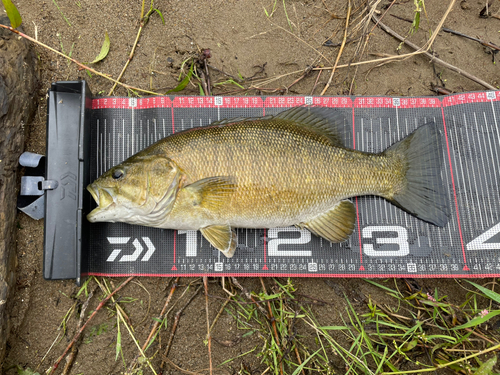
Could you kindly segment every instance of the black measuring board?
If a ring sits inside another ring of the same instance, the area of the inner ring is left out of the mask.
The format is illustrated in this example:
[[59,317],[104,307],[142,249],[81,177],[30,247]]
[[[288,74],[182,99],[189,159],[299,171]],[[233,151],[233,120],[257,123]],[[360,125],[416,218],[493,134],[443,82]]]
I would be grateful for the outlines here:
[[103,172],[156,141],[172,133],[231,117],[253,117],[274,114],[292,106],[307,105],[325,106],[344,113],[345,121],[344,139],[346,146],[369,152],[380,152],[407,135],[426,122],[434,121],[440,132],[443,148],[442,178],[449,196],[451,214],[447,226],[439,228],[417,219],[381,198],[370,196],[353,198],[357,213],[356,228],[349,241],[341,244],[332,244],[300,228],[238,229],[238,248],[233,258],[227,259],[210,245],[197,231],[179,231],[150,228],[119,223],[94,223],[87,234],[89,247],[83,254],[82,275],[151,275],[160,276],[183,275],[293,276],[356,277],[472,277],[500,275],[500,215],[498,183],[500,174],[500,92],[476,92],[440,98],[436,97],[407,98],[377,97],[196,97],[104,98],[94,99],[92,103],[90,164],[90,180],[96,179]]
[[324,106],[343,112],[345,119],[344,143],[348,147],[369,152],[380,152],[427,122],[434,121],[440,132],[443,156],[442,179],[449,197],[451,212],[448,224],[442,229],[415,218],[381,198],[370,196],[353,198],[357,213],[356,230],[346,243],[332,244],[300,228],[238,229],[238,248],[233,258],[227,259],[210,245],[197,231],[177,231],[151,228],[118,223],[98,223],[86,226],[85,236],[89,247],[82,251],[82,275],[152,275],[156,276],[195,275],[346,277],[476,277],[500,275],[500,209],[498,184],[500,173],[500,91],[470,93],[441,97],[201,97],[101,98],[92,100],[90,135],[90,180],[144,148],[172,133],[231,117],[253,117],[274,114],[293,106],[308,105]]

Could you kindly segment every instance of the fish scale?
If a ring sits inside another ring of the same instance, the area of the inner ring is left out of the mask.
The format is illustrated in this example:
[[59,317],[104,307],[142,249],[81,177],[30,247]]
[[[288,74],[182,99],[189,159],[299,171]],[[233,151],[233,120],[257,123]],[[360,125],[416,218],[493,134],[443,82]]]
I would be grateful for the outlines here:
[[[374,156],[351,150],[343,149],[335,146],[324,137],[303,129],[291,122],[270,120],[266,122],[260,121],[247,121],[240,123],[228,124],[218,128],[213,127],[188,131],[167,138],[156,146],[179,165],[192,182],[213,176],[235,176],[237,188],[220,212],[215,213],[218,219],[238,227],[257,228],[290,225],[302,222],[327,210],[346,197],[369,194],[381,190],[383,179],[378,173],[383,156]],[[185,214],[177,211],[175,207],[172,215]]]

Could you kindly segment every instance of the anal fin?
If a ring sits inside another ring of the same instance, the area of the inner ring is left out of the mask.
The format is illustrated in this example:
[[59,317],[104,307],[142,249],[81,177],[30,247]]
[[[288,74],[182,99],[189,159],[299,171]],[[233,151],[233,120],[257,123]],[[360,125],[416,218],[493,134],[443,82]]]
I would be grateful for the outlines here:
[[214,225],[199,229],[202,234],[210,243],[214,247],[221,251],[227,258],[231,258],[234,254],[237,244],[237,237],[235,231],[233,231],[229,225]]
[[307,223],[301,223],[301,225],[305,227],[318,236],[322,237],[333,243],[338,243],[346,241],[353,232],[355,225],[355,208],[352,202],[348,200],[343,200],[336,205],[330,210],[320,215]]

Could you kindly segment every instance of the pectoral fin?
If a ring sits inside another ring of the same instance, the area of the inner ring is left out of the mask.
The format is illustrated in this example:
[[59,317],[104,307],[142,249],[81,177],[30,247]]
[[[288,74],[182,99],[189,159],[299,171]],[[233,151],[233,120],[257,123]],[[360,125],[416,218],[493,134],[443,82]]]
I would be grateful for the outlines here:
[[339,243],[347,240],[354,230],[355,224],[355,208],[352,202],[348,200],[345,200],[338,203],[335,207],[312,220],[306,223],[302,223],[302,225],[318,236],[322,237],[333,243]]
[[222,252],[227,258],[231,258],[234,254],[237,244],[237,237],[235,231],[233,231],[229,225],[214,225],[200,229],[202,234],[210,243],[213,246]]
[[189,192],[192,198],[194,206],[201,206],[210,210],[218,211],[228,202],[228,200],[234,192],[237,187],[233,178],[228,176],[218,176],[216,177],[211,177],[199,180],[183,188],[188,192]]

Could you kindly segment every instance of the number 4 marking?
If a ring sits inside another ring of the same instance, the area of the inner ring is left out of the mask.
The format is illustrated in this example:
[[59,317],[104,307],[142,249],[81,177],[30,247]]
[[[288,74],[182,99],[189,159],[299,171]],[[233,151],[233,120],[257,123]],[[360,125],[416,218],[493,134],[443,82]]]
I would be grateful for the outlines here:
[[467,250],[481,250],[496,249],[500,249],[500,242],[492,243],[484,243],[488,240],[500,232],[500,223],[499,223],[488,230],[470,242],[466,246]]

